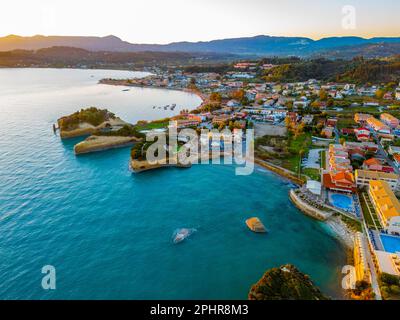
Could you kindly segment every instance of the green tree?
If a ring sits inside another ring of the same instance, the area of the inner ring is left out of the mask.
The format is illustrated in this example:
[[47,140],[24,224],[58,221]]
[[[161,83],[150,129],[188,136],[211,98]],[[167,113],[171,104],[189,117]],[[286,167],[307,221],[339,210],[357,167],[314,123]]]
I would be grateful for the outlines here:
[[381,89],[378,89],[375,94],[376,96],[376,98],[381,99],[382,99],[385,93],[385,91]]
[[214,92],[210,94],[210,100],[212,101],[221,102],[222,98],[221,94],[217,92]]
[[327,101],[328,97],[328,93],[323,89],[322,88],[319,92],[319,97],[321,101]]

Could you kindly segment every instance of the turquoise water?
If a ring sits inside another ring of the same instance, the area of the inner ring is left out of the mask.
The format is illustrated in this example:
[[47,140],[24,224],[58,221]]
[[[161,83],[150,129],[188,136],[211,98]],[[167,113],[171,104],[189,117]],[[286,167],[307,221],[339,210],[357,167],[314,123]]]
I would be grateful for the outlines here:
[[351,197],[347,195],[340,194],[330,193],[330,201],[332,205],[340,209],[342,209],[346,211],[352,211],[354,206],[352,197]]
[[[97,85],[96,80],[102,77],[125,76],[124,72],[107,71],[7,69],[0,72],[0,299],[245,299],[251,285],[257,281],[267,269],[287,263],[292,263],[311,276],[323,291],[335,297],[340,295],[340,271],[345,261],[344,250],[321,224],[302,215],[288,200],[288,187],[286,182],[259,167],[251,176],[237,177],[232,166],[195,166],[190,169],[167,169],[135,175],[128,170],[129,148],[77,157],[73,153],[73,146],[78,140],[62,141],[52,133],[51,125],[60,116],[74,111],[81,106],[96,105],[107,107],[129,121],[158,118],[161,111],[154,111],[151,105],[177,103],[177,109],[197,106],[200,102],[196,96],[181,92],[134,88],[128,92],[122,92],[121,88]],[[57,276],[57,290],[47,292],[41,288],[41,268],[45,265],[54,265]],[[270,232],[266,235],[256,235],[245,228],[244,220],[252,216],[260,217]],[[182,227],[195,228],[199,231],[181,245],[172,245],[171,238],[173,231]]]
[[400,252],[400,237],[393,236],[382,234],[380,236],[382,242],[385,249],[385,251],[392,253]]

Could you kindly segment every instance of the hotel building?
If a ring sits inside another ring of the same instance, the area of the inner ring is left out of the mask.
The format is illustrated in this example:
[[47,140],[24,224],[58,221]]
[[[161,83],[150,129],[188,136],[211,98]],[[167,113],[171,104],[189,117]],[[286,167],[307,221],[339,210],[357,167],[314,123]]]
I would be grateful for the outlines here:
[[328,168],[328,173],[323,174],[323,183],[324,187],[330,190],[344,192],[349,192],[351,193],[356,191],[356,186],[353,173],[353,170],[347,149],[343,146],[339,144],[331,144],[329,147],[328,157],[329,155]]
[[378,180],[377,182],[373,180],[369,182],[369,195],[379,218],[382,225],[386,230],[394,224],[392,223],[397,223],[398,218],[396,218],[400,216],[400,203],[394,194],[390,186],[387,182]]
[[385,273],[397,276],[400,276],[400,258],[398,254],[395,254],[383,251],[376,250],[374,253],[375,253],[376,260],[379,273]]
[[386,124],[392,128],[396,128],[400,125],[400,121],[392,115],[387,113],[383,113],[382,115],[381,113],[380,119]]
[[395,191],[398,189],[399,185],[399,175],[392,173],[388,173],[376,171],[366,170],[356,170],[355,173],[355,177],[357,188],[368,187],[370,183],[370,181],[375,181],[379,180],[385,182],[390,186],[391,190]]
[[368,119],[372,117],[373,116],[369,114],[357,113],[356,113],[354,117],[355,122],[362,125],[366,124]]
[[371,117],[367,119],[367,125],[373,129],[375,131],[379,133],[388,134],[392,133],[391,132],[390,128],[382,122],[379,120],[373,117]]

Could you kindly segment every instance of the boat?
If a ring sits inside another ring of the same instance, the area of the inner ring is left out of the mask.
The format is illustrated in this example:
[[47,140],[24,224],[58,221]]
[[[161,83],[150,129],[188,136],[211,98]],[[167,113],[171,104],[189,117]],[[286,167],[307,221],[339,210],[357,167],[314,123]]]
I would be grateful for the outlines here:
[[177,244],[183,241],[196,231],[196,229],[181,228],[183,229],[178,229],[174,231],[173,237],[172,239],[174,244]]
[[130,91],[130,89],[123,89],[122,91],[126,92],[124,91]]
[[267,231],[265,227],[258,217],[254,217],[246,220],[246,224],[250,230],[256,233],[266,233]]

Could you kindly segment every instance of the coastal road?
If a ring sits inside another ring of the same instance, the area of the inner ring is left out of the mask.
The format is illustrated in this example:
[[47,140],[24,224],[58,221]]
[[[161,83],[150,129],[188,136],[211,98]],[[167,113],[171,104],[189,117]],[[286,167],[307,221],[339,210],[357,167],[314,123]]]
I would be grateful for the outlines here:
[[334,129],[335,137],[335,143],[338,144],[340,143],[340,133],[337,127],[335,125]]

